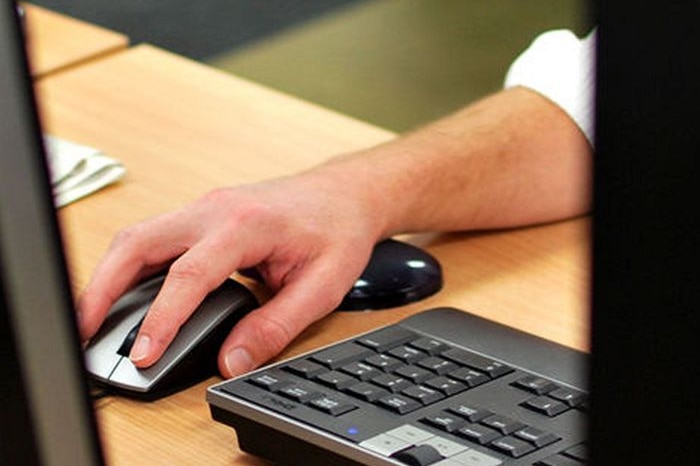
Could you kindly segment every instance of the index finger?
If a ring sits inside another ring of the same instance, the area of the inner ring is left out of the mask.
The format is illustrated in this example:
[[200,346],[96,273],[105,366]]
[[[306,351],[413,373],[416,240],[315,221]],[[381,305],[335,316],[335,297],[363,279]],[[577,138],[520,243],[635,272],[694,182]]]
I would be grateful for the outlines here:
[[109,248],[96,268],[90,281],[83,291],[78,302],[78,307],[80,330],[83,339],[89,339],[96,333],[110,308],[119,297],[135,283],[163,268],[174,259],[185,252],[191,239],[185,224],[176,215],[167,215],[128,228],[117,234]]
[[222,243],[210,241],[198,243],[175,261],[172,265],[159,292],[148,311],[140,329],[130,354],[130,358],[135,365],[142,368],[150,366],[160,358],[177,334],[180,328],[203,301],[206,295],[222,283],[237,268],[240,258],[235,248],[228,248]]

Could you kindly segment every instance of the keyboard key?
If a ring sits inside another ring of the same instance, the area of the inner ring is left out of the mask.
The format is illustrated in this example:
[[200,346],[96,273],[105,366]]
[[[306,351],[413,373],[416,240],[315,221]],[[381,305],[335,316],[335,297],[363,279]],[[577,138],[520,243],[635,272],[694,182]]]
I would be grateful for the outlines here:
[[425,385],[438,390],[444,394],[448,396],[456,394],[467,389],[468,387],[460,382],[444,377],[438,377],[426,381]]
[[481,420],[481,424],[492,428],[498,431],[504,435],[508,435],[522,428],[527,427],[523,423],[505,416],[495,414]]
[[423,337],[418,339],[411,342],[410,345],[411,346],[418,349],[423,351],[432,356],[439,355],[443,351],[449,348],[446,344],[431,338]]
[[397,369],[394,373],[407,379],[416,384],[422,383],[434,377],[433,373],[425,369],[415,366],[412,365],[408,366],[403,366]]
[[337,369],[350,363],[366,358],[372,354],[370,350],[354,343],[345,343],[330,347],[311,356],[311,359],[331,369]]
[[508,455],[514,458],[518,458],[535,450],[535,447],[529,443],[511,436],[503,437],[492,442],[489,446],[494,449],[500,452]]
[[412,443],[384,433],[363,441],[359,445],[374,452],[388,457],[397,452],[410,447]]
[[380,375],[380,372],[375,368],[370,365],[360,362],[355,362],[344,366],[339,370],[353,376],[362,381],[366,381],[376,376]]
[[390,356],[383,354],[377,354],[369,357],[365,359],[365,362],[386,372],[393,372],[397,368],[404,364],[399,360]]
[[480,372],[467,368],[460,368],[455,370],[448,373],[448,376],[457,380],[464,383],[471,388],[478,386],[491,380],[488,376]]
[[409,424],[405,424],[386,432],[386,434],[396,437],[412,444],[417,444],[434,436],[432,433]]
[[568,406],[573,408],[581,406],[586,402],[587,397],[585,393],[569,388],[561,387],[554,390],[547,394],[550,397],[563,402],[567,404]]
[[300,360],[295,360],[284,366],[283,369],[307,379],[311,379],[328,370],[325,367],[312,361],[305,359]]
[[422,407],[422,404],[408,397],[398,394],[393,394],[377,400],[376,404],[399,414],[406,414]]
[[474,406],[464,404],[460,404],[448,408],[449,411],[462,417],[466,419],[471,422],[478,422],[487,417],[491,416],[493,413],[486,409]]
[[411,347],[405,346],[400,346],[395,348],[388,352],[388,354],[408,364],[412,364],[417,362],[426,357],[426,353]]
[[343,390],[359,382],[358,380],[351,376],[347,374],[337,371],[329,371],[318,376],[316,380],[337,390]]
[[436,390],[423,386],[412,386],[400,392],[403,394],[421,402],[423,405],[427,405],[443,399],[445,397],[441,393]]
[[268,372],[263,372],[250,377],[246,381],[254,385],[267,390],[271,391],[275,391],[291,383],[290,381]]
[[442,353],[442,356],[452,361],[487,374],[493,379],[509,373],[514,370],[510,367],[497,361],[457,348],[452,348]]
[[340,400],[331,396],[325,395],[314,399],[309,402],[308,405],[333,416],[338,416],[351,411],[357,408],[357,406]]
[[416,365],[432,371],[439,375],[443,375],[458,368],[454,363],[443,359],[438,357],[431,356],[421,360]]
[[382,374],[372,379],[371,382],[393,393],[398,393],[412,385],[408,380],[397,375],[389,374]]
[[538,396],[540,397],[533,398],[523,403],[523,406],[539,413],[552,417],[560,414],[570,409],[567,405],[561,402],[545,396]]
[[512,385],[538,395],[544,395],[559,387],[549,380],[535,376],[529,375],[514,382]]
[[583,462],[588,462],[588,449],[586,444],[582,443],[569,448],[561,453],[565,455]]
[[529,426],[528,426],[515,432],[514,435],[519,438],[527,441],[539,448],[543,447],[560,440],[560,437],[548,432]]
[[281,395],[301,403],[305,403],[317,397],[322,395],[317,391],[312,388],[304,386],[300,384],[292,384],[284,387],[277,392]]
[[420,445],[429,445],[435,448],[439,453],[443,457],[450,457],[468,449],[466,446],[440,436],[435,436],[425,441],[420,443]]
[[497,458],[491,456],[481,452],[471,449],[469,449],[450,458],[451,463],[455,463],[461,466],[497,466],[503,463]]
[[362,382],[351,386],[344,391],[351,395],[359,398],[365,401],[373,402],[374,401],[385,396],[389,395],[389,392],[375,385],[366,382]]
[[449,433],[455,432],[465,425],[465,421],[461,418],[447,413],[440,413],[435,415],[431,415],[424,418],[421,421],[427,424]]
[[485,446],[501,436],[499,432],[485,426],[478,424],[471,424],[458,429],[456,434],[468,440]]
[[384,352],[390,349],[408,342],[415,339],[416,335],[412,332],[401,327],[389,327],[367,335],[358,339],[357,343],[374,350],[378,352]]

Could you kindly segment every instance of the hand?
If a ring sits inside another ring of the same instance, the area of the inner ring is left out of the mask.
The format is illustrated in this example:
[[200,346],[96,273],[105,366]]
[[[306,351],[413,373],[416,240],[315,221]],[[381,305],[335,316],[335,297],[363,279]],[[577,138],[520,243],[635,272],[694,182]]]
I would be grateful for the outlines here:
[[379,239],[378,223],[338,179],[306,174],[269,182],[213,191],[188,207],[127,228],[117,235],[79,300],[81,334],[85,340],[95,334],[115,300],[136,282],[169,266],[165,282],[144,321],[130,356],[136,367],[147,367],[156,362],[203,298],[236,270],[255,266],[275,293],[272,299],[240,321],[223,344],[217,361],[223,376],[233,376],[249,371],[276,355],[310,324],[334,309],[366,265],[373,246]]

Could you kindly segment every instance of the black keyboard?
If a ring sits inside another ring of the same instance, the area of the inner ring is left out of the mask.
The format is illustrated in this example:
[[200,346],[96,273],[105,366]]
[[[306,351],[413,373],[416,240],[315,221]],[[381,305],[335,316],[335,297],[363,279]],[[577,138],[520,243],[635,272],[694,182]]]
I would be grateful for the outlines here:
[[455,309],[442,308],[426,311],[394,324],[210,387],[207,396],[214,419],[235,428],[240,449],[282,465],[392,465],[493,466],[500,465],[579,466],[586,465],[587,355]]

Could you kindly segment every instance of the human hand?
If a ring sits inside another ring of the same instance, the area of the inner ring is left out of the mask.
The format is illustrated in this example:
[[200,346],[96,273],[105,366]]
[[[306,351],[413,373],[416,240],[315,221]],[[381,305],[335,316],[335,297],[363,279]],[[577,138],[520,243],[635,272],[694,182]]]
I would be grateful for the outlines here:
[[125,229],[116,236],[79,300],[81,335],[86,340],[95,334],[115,300],[138,281],[167,267],[169,271],[162,288],[147,314],[130,355],[136,367],[147,367],[156,362],[203,298],[236,270],[255,266],[275,294],[271,300],[245,317],[237,324],[223,344],[218,359],[219,369],[224,376],[234,376],[251,370],[276,355],[309,325],[334,309],[366,265],[373,246],[381,237],[380,223],[365,203],[338,180],[328,177],[305,174],[263,183],[216,190],[183,209],[163,215]]

